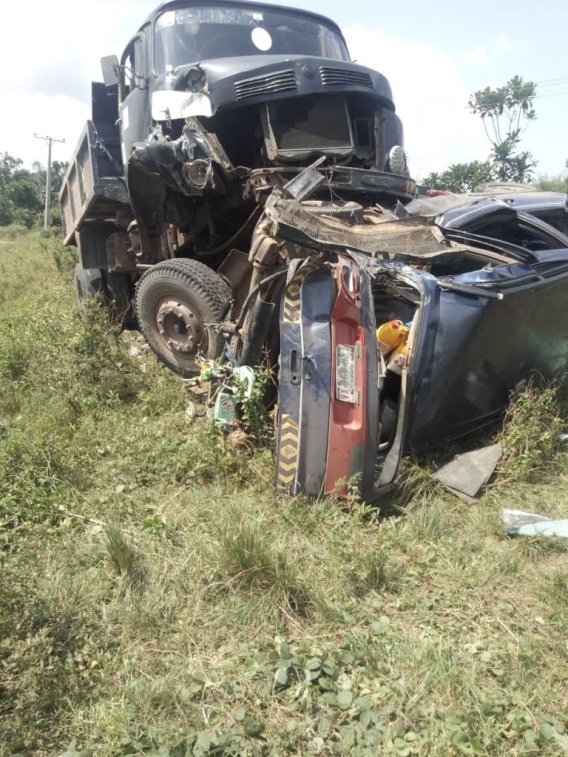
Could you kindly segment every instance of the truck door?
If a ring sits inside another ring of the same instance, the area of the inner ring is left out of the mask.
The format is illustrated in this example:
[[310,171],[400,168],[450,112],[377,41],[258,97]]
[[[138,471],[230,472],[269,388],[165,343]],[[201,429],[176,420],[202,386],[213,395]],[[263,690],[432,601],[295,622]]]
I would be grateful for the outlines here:
[[148,61],[146,35],[142,31],[129,45],[123,54],[121,61],[121,78],[119,90],[119,116],[122,156],[126,174],[126,165],[134,143],[144,141],[150,132],[151,124],[148,90]]

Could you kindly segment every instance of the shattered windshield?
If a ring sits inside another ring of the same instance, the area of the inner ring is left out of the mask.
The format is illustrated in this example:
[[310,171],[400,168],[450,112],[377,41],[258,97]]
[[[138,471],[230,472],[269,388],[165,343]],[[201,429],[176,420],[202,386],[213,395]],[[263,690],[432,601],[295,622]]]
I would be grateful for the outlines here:
[[194,62],[210,59],[256,55],[302,55],[317,56],[340,60],[349,60],[349,55],[343,39],[334,29],[304,16],[280,10],[260,11],[245,8],[204,7],[170,10],[160,15],[156,21],[154,44],[154,67],[157,72]]

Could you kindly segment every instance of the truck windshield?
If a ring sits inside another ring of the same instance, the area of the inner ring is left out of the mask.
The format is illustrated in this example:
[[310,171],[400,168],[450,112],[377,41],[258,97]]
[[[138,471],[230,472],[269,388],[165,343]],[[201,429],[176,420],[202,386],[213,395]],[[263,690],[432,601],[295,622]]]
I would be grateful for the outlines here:
[[349,55],[343,39],[331,26],[327,26],[305,16],[278,10],[272,11],[208,6],[200,8],[186,8],[167,11],[159,16],[155,26],[154,67],[157,72],[195,62],[211,59],[255,55],[300,55],[317,56],[341,60],[349,60]]

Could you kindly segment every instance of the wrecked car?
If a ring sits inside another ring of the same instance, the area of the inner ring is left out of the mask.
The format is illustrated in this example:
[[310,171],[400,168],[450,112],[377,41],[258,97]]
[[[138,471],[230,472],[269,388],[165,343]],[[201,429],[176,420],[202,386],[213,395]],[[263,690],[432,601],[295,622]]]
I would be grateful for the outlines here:
[[227,320],[237,323],[235,349],[244,363],[253,363],[260,350],[268,350],[273,362],[278,356],[278,308],[283,279],[276,275],[288,266],[287,252],[263,233],[261,215],[272,190],[289,183],[316,159],[320,183],[310,196],[312,213],[348,219],[377,204],[389,208],[413,198],[416,189],[406,166],[402,130],[388,81],[382,74],[352,62],[343,35],[334,21],[310,12],[253,2],[176,0],[159,6],[139,29],[119,59],[112,55],[102,59],[104,82],[92,84],[92,112],[67,171],[60,195],[65,243],[78,246],[80,261],[74,274],[79,301],[97,292],[124,325],[137,325],[156,354],[167,365],[187,377],[197,372],[196,356],[217,357],[225,344],[222,334],[211,325]]
[[[562,246],[568,234],[567,194],[560,192],[540,191],[529,185],[497,183],[485,186],[470,194],[461,194],[444,193],[431,197],[418,196],[400,210],[399,215],[406,216],[416,215],[437,218],[437,224],[447,229],[462,230],[495,239],[500,239],[534,249],[549,245]],[[543,221],[548,226],[540,227],[535,219]],[[545,240],[541,237],[548,234]]]
[[568,238],[558,228],[565,228],[565,205],[558,205],[558,227],[500,201],[468,197],[442,197],[414,203],[378,223],[372,211],[364,211],[360,224],[313,216],[304,202],[276,193],[265,208],[273,235],[305,253],[288,271],[280,318],[281,342],[276,481],[279,489],[292,493],[347,492],[350,484],[368,501],[393,483],[403,451],[420,450],[464,435],[497,418],[505,408],[512,391],[534,378],[549,380],[563,375],[568,358],[568,317],[565,304],[568,287]]

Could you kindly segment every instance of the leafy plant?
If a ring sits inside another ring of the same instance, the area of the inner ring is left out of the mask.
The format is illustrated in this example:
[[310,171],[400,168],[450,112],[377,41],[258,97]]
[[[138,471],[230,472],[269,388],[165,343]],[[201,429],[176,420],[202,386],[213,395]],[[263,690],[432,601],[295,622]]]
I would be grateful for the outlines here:
[[530,478],[543,469],[549,469],[562,445],[559,436],[565,424],[559,397],[562,388],[558,385],[550,385],[540,389],[534,384],[530,384],[512,400],[507,410],[500,438],[504,451],[503,459],[500,465],[500,475],[501,483]]
[[533,105],[536,94],[536,83],[529,81],[525,81],[518,75],[513,77],[502,86],[496,88],[488,87],[472,94],[468,102],[471,112],[480,116],[487,136],[491,144],[491,159],[495,180],[502,181],[524,182],[529,180],[536,164],[533,156],[527,151],[520,152],[518,148],[522,134],[530,122],[537,118]]
[[264,366],[257,366],[254,370],[254,383],[250,391],[248,383],[235,377],[236,387],[235,395],[242,421],[247,431],[258,445],[267,444],[269,438],[272,434],[272,427],[266,405],[267,392],[274,381],[272,370]]

